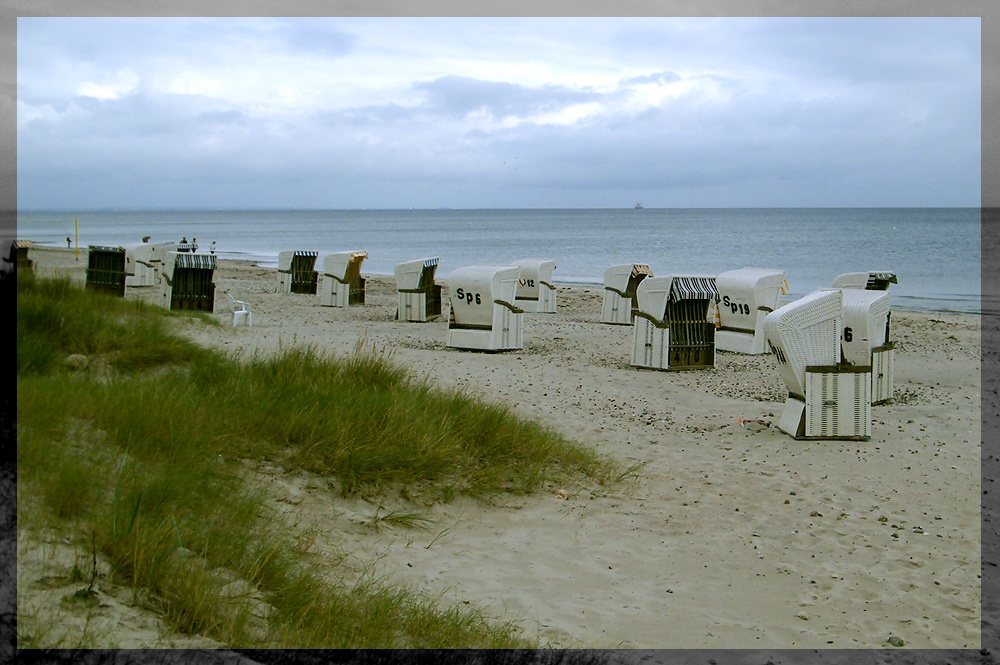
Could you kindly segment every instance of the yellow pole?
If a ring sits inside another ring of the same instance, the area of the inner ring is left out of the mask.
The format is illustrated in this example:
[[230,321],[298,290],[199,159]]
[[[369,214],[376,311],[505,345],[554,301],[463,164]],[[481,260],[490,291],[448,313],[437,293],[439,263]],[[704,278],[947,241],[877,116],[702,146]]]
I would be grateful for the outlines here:
[[75,252],[76,260],[79,261],[79,253],[78,230],[78,220],[75,216],[74,221],[75,245]]

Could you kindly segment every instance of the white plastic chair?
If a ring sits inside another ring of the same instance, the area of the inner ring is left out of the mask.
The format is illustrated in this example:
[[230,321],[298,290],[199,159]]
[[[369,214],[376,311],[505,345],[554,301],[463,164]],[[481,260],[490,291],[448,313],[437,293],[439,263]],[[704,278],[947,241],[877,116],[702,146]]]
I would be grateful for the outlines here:
[[240,321],[244,321],[248,327],[252,325],[252,313],[248,303],[244,301],[235,299],[230,293],[226,293],[233,309],[233,326],[236,327]]

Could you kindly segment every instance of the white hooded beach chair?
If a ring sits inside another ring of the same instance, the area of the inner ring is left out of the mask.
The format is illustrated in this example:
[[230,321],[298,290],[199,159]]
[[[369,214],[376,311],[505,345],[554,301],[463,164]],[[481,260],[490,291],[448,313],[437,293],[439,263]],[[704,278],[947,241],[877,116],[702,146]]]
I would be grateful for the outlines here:
[[870,271],[866,272],[843,273],[834,279],[832,286],[836,288],[853,289],[862,289],[884,291],[888,290],[890,284],[897,283],[897,276],[892,271]]
[[778,308],[780,296],[787,292],[784,271],[768,269],[744,268],[721,273],[717,277],[719,325],[716,335],[716,349],[746,354],[762,354],[769,353],[762,324],[767,314]]
[[515,305],[527,312],[538,313],[553,313],[557,312],[556,303],[556,290],[553,284],[553,276],[556,266],[554,260],[536,259],[524,259],[514,262],[520,269],[520,277]]
[[669,276],[665,277],[649,277],[638,284],[636,292],[637,307],[633,310],[634,330],[631,364],[636,367],[663,370],[694,369],[714,367],[716,328],[711,318],[712,308],[717,296],[715,278],[708,276]]
[[894,353],[893,343],[889,339],[890,311],[890,297],[888,291],[851,289],[843,289],[842,332],[842,346],[843,358],[846,363],[860,367],[869,367],[871,372],[871,387],[870,396],[872,404],[880,404],[892,399],[894,384],[893,379]]
[[523,348],[523,311],[514,305],[519,279],[519,267],[514,265],[475,265],[455,269],[448,278],[450,310],[447,346],[465,349],[495,351]]
[[435,283],[435,274],[440,259],[434,257],[404,262],[396,266],[395,273],[398,295],[397,319],[404,321],[425,322],[442,314],[442,286]]
[[315,269],[315,263],[319,252],[313,251],[295,250],[279,252],[278,261],[278,292],[291,293],[316,294],[317,290],[318,273]]
[[777,427],[795,438],[812,439],[869,439],[871,434],[871,368],[842,364],[841,340],[843,297],[841,289],[822,289],[813,292],[768,314],[764,322],[765,335],[782,377],[790,391]]
[[620,325],[632,325],[632,313],[635,303],[636,289],[643,279],[654,275],[647,265],[641,264],[621,264],[607,268],[604,275],[604,294],[602,306],[601,322]]
[[212,312],[214,308],[215,285],[213,280],[216,267],[216,257],[212,254],[207,254],[171,251],[167,253],[164,259],[160,284],[160,303],[163,308],[170,310],[187,310]]
[[137,243],[125,246],[126,252],[126,287],[143,287],[157,285],[156,275],[152,258],[153,246],[149,243]]
[[352,305],[365,304],[365,280],[360,273],[362,263],[368,256],[366,251],[356,250],[333,253],[325,256],[323,266],[322,305],[326,306],[343,308]]

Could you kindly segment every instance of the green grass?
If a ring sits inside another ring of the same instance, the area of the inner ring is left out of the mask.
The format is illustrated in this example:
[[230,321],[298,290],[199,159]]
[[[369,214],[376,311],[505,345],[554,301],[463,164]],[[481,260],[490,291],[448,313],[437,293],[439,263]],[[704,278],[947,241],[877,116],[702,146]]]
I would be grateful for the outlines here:
[[[208,635],[231,646],[325,648],[506,648],[534,646],[515,622],[496,621],[472,606],[453,607],[418,590],[391,587],[371,580],[340,586],[315,569],[267,505],[264,494],[241,480],[240,460],[267,460],[325,476],[338,484],[343,495],[385,496],[391,490],[411,499],[414,510],[378,511],[371,525],[403,528],[423,526],[422,507],[463,494],[487,500],[504,493],[529,494],[548,480],[612,484],[625,474],[619,465],[497,405],[415,379],[391,360],[391,353],[361,342],[350,357],[335,357],[311,348],[292,348],[273,356],[232,357],[196,346],[169,332],[172,314],[139,303],[88,292],[65,282],[18,278],[17,287],[17,443],[19,527],[68,529],[111,561],[116,577],[155,602],[175,630]],[[253,592],[223,602],[224,587],[236,578]],[[64,360],[75,353],[87,361],[71,369]]]

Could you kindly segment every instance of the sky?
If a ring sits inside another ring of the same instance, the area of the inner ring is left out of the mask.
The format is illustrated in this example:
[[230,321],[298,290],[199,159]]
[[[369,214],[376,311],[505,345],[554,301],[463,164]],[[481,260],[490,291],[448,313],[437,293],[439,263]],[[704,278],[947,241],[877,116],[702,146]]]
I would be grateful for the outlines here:
[[157,208],[526,208],[655,207],[976,206],[981,204],[982,115],[981,20],[976,17],[494,18],[374,17],[284,18],[18,17],[16,103],[18,209]]

